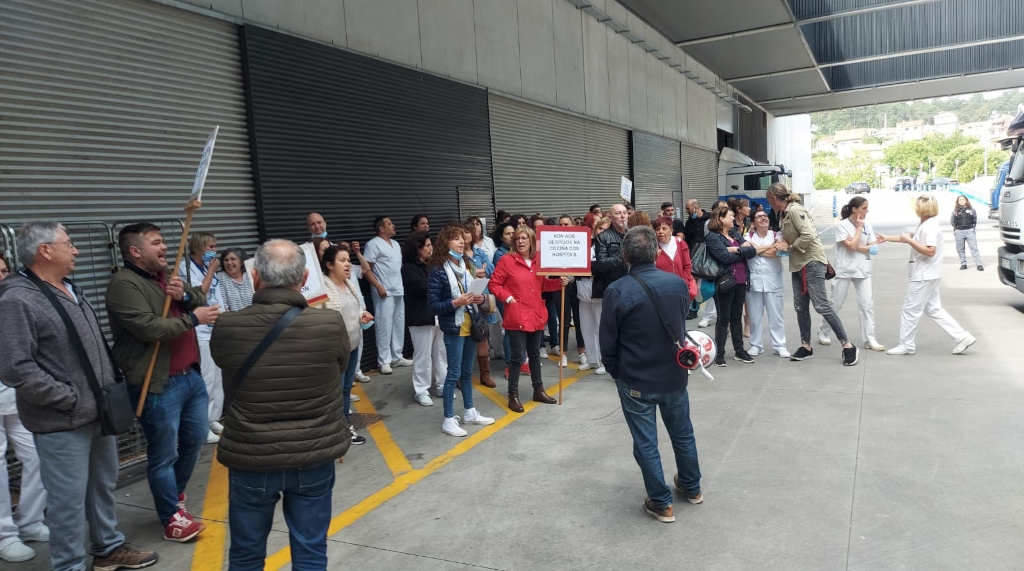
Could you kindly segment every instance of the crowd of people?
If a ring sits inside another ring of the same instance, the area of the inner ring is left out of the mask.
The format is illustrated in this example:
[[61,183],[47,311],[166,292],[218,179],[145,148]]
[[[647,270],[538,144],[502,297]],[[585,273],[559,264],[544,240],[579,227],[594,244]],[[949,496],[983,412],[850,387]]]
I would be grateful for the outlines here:
[[[926,312],[953,338],[957,355],[976,342],[942,307],[939,293],[942,242],[936,199],[922,195],[915,204],[920,223],[914,233],[880,235],[868,221],[868,200],[857,195],[842,208],[831,264],[813,221],[797,196],[779,183],[767,190],[768,211],[745,200],[718,201],[709,211],[688,199],[684,220],[667,201],[654,218],[625,204],[592,205],[584,216],[518,215],[499,211],[491,234],[480,217],[446,224],[434,235],[427,215],[414,216],[401,243],[391,217],[380,216],[372,223],[376,236],[365,245],[333,238],[321,213],[307,214],[308,243],[268,240],[253,254],[252,271],[246,271],[247,251],[218,247],[215,234],[192,233],[182,265],[168,270],[167,247],[159,227],[143,222],[124,227],[117,238],[123,266],[111,279],[105,298],[114,344],[109,348],[91,305],[70,280],[78,252],[62,224],[26,223],[17,234],[18,272],[0,257],[0,302],[5,350],[0,359],[0,453],[9,439],[22,465],[21,498],[13,516],[5,478],[0,484],[0,559],[20,562],[35,556],[29,542],[48,541],[54,569],[83,569],[90,554],[95,569],[141,568],[155,563],[158,555],[129,547],[118,528],[114,497],[118,469],[117,436],[102,428],[106,390],[124,380],[147,441],[147,479],[165,540],[192,541],[205,527],[187,508],[186,488],[203,444],[219,442],[218,458],[230,471],[231,569],[261,569],[275,504],[283,496],[295,565],[323,568],[335,460],[366,440],[352,424],[353,385],[371,380],[360,368],[364,330],[374,329],[379,374],[391,375],[396,367],[412,367],[410,399],[427,408],[442,398],[441,433],[465,438],[469,426],[495,423],[474,406],[474,382],[493,389],[491,358],[503,360],[508,410],[523,413],[518,377],[529,374],[534,403],[555,404],[544,388],[541,363],[549,356],[568,366],[570,328],[574,333],[578,368],[614,378],[648,493],[643,509],[660,521],[673,521],[671,490],[663,483],[653,413],[660,407],[677,459],[675,486],[691,504],[704,501],[686,390],[686,373],[670,357],[691,319],[714,329],[718,366],[726,366],[726,339],[731,336],[734,360],[749,364],[768,352],[797,362],[813,357],[811,307],[824,319],[817,333],[819,345],[840,344],[842,365],[857,365],[860,351],[837,314],[852,286],[858,303],[862,346],[884,352],[876,337],[872,298],[872,258],[884,243],[903,243],[911,248],[909,278],[894,355],[913,355],[919,318]],[[592,231],[591,277],[539,276],[537,229],[541,226],[584,226]],[[963,243],[971,244],[979,269],[970,203],[962,196],[952,217],[963,269],[966,265]],[[301,292],[309,276],[305,256],[315,251],[326,297],[323,307],[310,307]],[[801,343],[791,353],[786,344],[783,294],[787,264]],[[412,360],[404,358],[406,330],[413,342]],[[566,324],[558,323],[564,291]],[[462,415],[456,415],[456,392],[461,396]]]

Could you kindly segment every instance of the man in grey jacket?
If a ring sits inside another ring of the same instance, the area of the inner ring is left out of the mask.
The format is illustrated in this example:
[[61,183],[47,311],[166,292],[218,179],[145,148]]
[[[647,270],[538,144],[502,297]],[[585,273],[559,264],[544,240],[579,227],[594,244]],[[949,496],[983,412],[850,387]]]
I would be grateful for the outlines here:
[[97,316],[80,291],[66,278],[72,273],[78,252],[62,225],[55,223],[27,223],[17,233],[17,250],[26,268],[0,284],[0,311],[4,325],[0,333],[4,349],[0,356],[0,380],[15,389],[19,415],[26,428],[34,433],[43,483],[48,492],[46,522],[51,531],[50,544],[51,567],[57,570],[85,570],[87,557],[85,546],[87,528],[94,558],[93,569],[111,571],[121,568],[139,569],[157,562],[156,553],[138,551],[126,546],[124,536],[117,528],[115,493],[119,464],[116,436],[102,436],[96,402],[83,364],[70,346],[69,334],[59,314],[30,275],[43,282],[43,287],[51,288],[75,327],[96,378],[102,385],[115,382],[115,370],[105,347]]

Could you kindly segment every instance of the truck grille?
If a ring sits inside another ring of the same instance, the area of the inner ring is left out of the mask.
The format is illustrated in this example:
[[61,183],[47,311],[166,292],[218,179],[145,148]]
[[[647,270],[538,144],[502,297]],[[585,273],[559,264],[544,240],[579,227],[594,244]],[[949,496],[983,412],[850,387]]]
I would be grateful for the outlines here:
[[1005,226],[1000,227],[1002,239],[1005,241],[1009,241],[1010,240],[1018,242],[1021,240],[1021,230],[1017,228],[1013,228]]

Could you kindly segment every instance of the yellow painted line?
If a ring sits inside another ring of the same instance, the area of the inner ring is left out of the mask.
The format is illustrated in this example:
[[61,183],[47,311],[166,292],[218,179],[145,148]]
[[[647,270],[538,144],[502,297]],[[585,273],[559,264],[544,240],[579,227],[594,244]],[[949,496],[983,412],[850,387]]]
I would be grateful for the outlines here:
[[[396,477],[413,469],[406,456],[395,442],[384,422],[376,422],[367,427],[367,431],[374,440],[388,467]],[[377,414],[370,399],[361,386],[354,386],[352,391],[360,397],[360,402],[353,403],[357,412],[367,414]]]
[[225,542],[227,534],[227,525],[221,522],[227,521],[229,498],[228,469],[217,460],[216,454],[212,461],[203,505],[202,518],[206,526],[202,534],[198,537],[193,554],[191,571],[219,571],[224,568]]
[[[352,507],[340,513],[331,520],[328,531],[328,536],[332,536],[354,523],[378,507],[401,493],[413,485],[489,438],[513,422],[523,417],[541,403],[532,401],[524,403],[524,414],[507,414],[493,424],[484,427],[461,440],[453,448],[430,461],[422,469],[414,469],[397,476],[392,483],[368,496]],[[286,547],[268,557],[265,563],[265,570],[276,571],[290,563],[290,548]],[[563,390],[580,379],[579,375],[562,379]],[[481,391],[494,393],[493,389],[482,387]],[[557,389],[557,383],[547,390]]]

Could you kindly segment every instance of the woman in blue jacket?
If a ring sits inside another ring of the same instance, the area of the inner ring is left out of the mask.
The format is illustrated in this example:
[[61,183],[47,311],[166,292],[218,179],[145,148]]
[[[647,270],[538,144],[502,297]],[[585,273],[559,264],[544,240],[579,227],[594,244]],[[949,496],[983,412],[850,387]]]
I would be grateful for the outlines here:
[[748,280],[748,272],[746,260],[757,255],[757,249],[748,243],[744,243],[734,225],[735,219],[735,212],[726,205],[714,210],[709,221],[708,233],[705,239],[708,254],[725,269],[725,275],[731,275],[735,284],[725,288],[722,279],[717,280],[715,299],[718,315],[715,327],[715,342],[718,349],[715,364],[722,367],[726,366],[725,357],[725,345],[727,333],[731,333],[736,360],[746,363],[754,363],[753,359],[744,348],[742,318]]
[[448,225],[443,228],[436,239],[432,264],[436,268],[431,272],[428,282],[428,302],[432,310],[438,317],[438,324],[443,333],[448,365],[443,391],[444,417],[442,432],[461,438],[468,434],[460,425],[459,418],[454,415],[454,395],[456,384],[460,382],[465,411],[462,422],[468,424],[493,425],[494,419],[480,414],[473,405],[472,382],[473,359],[476,355],[476,344],[470,336],[472,313],[476,309],[475,305],[484,301],[483,296],[469,293],[469,285],[473,278],[471,270],[464,260],[466,228],[458,225]]

